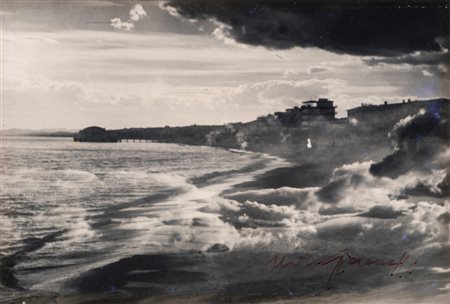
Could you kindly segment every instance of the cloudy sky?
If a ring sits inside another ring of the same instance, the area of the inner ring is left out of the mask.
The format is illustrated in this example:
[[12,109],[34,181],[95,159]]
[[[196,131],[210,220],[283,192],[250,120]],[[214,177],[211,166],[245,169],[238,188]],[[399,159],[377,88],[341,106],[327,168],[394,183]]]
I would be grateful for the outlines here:
[[2,128],[60,128],[77,129],[92,125],[112,128],[223,123],[252,120],[258,116],[294,106],[305,100],[326,97],[333,99],[338,107],[338,116],[345,116],[345,110],[363,103],[396,102],[407,99],[449,97],[448,48],[448,8],[393,9],[389,6],[357,8],[320,6],[310,7],[306,1],[297,1],[293,4],[287,1],[223,1],[218,4],[197,0],[162,1],[3,1],[0,13],[2,20]]

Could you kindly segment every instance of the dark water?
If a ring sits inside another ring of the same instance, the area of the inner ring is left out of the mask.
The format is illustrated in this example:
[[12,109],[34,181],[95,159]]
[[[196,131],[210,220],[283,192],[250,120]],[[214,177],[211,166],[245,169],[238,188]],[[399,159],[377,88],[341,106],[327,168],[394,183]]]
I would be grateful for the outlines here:
[[[26,288],[59,290],[65,281],[90,269],[101,266],[128,256],[143,253],[175,252],[205,248],[217,241],[227,242],[227,225],[219,220],[217,214],[202,212],[198,210],[225,189],[233,184],[250,179],[255,174],[274,166],[279,160],[248,153],[232,153],[221,149],[152,143],[128,143],[112,144],[76,143],[64,138],[17,138],[3,138],[1,227],[2,231],[1,254],[6,255],[26,249],[25,256],[15,267],[19,285]],[[202,183],[209,183],[203,188]]]
[[[361,294],[379,288],[393,288],[397,294],[429,299],[449,292],[450,269],[448,232],[449,228],[448,197],[402,196],[406,187],[422,183],[434,188],[445,177],[448,154],[437,157],[433,168],[426,172],[407,172],[394,179],[374,176],[368,172],[372,161],[351,163],[335,169],[330,181],[322,181],[327,186],[262,188],[247,190],[235,185],[250,182],[262,173],[270,174],[269,170],[292,165],[283,160],[265,155],[212,148],[150,143],[122,143],[114,144],[74,143],[67,139],[29,138],[3,138],[2,162],[1,254],[14,257],[14,273],[18,285],[25,288],[55,291],[64,294],[102,293],[157,294],[215,293],[245,295],[304,295],[309,296],[327,293]],[[297,166],[292,166],[292,170],[302,170]],[[302,173],[293,171],[292,177]]]

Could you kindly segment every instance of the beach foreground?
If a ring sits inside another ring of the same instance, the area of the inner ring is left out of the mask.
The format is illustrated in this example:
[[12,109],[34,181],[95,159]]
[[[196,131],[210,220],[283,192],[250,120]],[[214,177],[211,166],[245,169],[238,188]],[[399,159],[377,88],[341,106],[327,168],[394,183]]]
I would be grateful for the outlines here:
[[[450,262],[448,258],[448,200],[447,151],[439,146],[421,153],[398,155],[399,151],[382,151],[351,163],[333,162],[301,162],[245,151],[228,151],[223,149],[156,144],[101,146],[101,150],[88,149],[76,172],[40,169],[37,173],[18,170],[11,171],[10,199],[18,199],[16,192],[22,173],[35,178],[37,189],[45,189],[45,178],[57,179],[70,185],[66,209],[56,208],[56,217],[52,217],[53,207],[37,198],[50,226],[32,230],[23,229],[21,240],[11,233],[10,248],[21,248],[2,258],[2,283],[9,288],[2,289],[2,300],[6,303],[257,303],[328,303],[339,301],[346,303],[366,302],[371,303],[407,302],[416,303],[444,303],[447,298]],[[117,157],[123,167],[124,155],[129,150],[153,161],[174,152],[189,178],[171,173],[139,172],[142,164],[129,157],[128,164],[136,170],[113,169]],[[61,140],[46,140],[12,139],[10,151],[32,156],[40,152],[44,161],[56,146],[64,158],[78,151],[78,144]],[[116,188],[121,192],[83,198],[92,205],[74,205],[85,192],[79,192],[80,186],[90,191],[104,191],[102,179],[119,186],[127,182],[133,191],[125,195],[124,188]],[[111,148],[114,152],[108,163],[92,171],[83,163],[104,156]],[[225,161],[234,157],[235,165],[217,170],[217,160]],[[198,158],[193,168],[178,157],[181,150],[185,157]],[[16,206],[5,219],[15,220]],[[68,216],[68,222],[59,221],[60,216]],[[392,163],[398,156],[403,160],[398,164]],[[46,234],[34,234],[45,228]],[[207,162],[199,162],[206,154]]]

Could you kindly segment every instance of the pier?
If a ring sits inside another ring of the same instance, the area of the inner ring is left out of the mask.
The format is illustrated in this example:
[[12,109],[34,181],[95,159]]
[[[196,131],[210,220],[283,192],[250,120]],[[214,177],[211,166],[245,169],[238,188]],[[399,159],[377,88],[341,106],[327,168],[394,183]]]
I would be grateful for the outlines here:
[[144,139],[135,139],[123,138],[119,138],[117,142],[144,142],[148,143],[155,142],[154,140]]

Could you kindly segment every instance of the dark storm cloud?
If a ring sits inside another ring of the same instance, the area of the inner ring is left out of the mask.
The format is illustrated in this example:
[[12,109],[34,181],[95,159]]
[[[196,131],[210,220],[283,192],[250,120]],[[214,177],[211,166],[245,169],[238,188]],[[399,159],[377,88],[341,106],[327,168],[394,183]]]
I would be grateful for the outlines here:
[[[332,52],[368,56],[399,56],[412,53],[416,51],[441,51],[441,45],[437,42],[444,37],[449,37],[449,11],[445,1],[435,1],[433,6],[423,7],[421,3],[412,0],[408,3],[419,7],[406,7],[405,2],[371,1],[362,4],[355,1],[276,1],[260,0],[238,1],[170,0],[165,3],[166,7],[174,7],[181,16],[191,19],[207,19],[212,18],[229,26],[227,33],[240,43],[263,46],[275,49],[286,49],[294,47],[316,47]],[[402,4],[400,9],[397,4]]]
[[414,54],[410,54],[399,56],[383,58],[372,58],[364,59],[364,62],[372,66],[379,64],[407,64],[416,66],[417,65],[437,65],[443,63],[449,63],[450,59],[450,54],[447,52],[421,52]]
[[[440,51],[435,51],[427,52],[419,51],[412,53],[398,56],[390,57],[378,57],[364,58],[363,61],[367,64],[373,66],[381,64],[405,64],[413,66],[438,66],[441,64],[449,66],[450,62],[450,53],[447,51],[450,47],[450,40],[448,36],[446,37],[438,37],[435,41],[440,45],[441,49]],[[447,72],[440,69],[436,71],[443,73]]]

